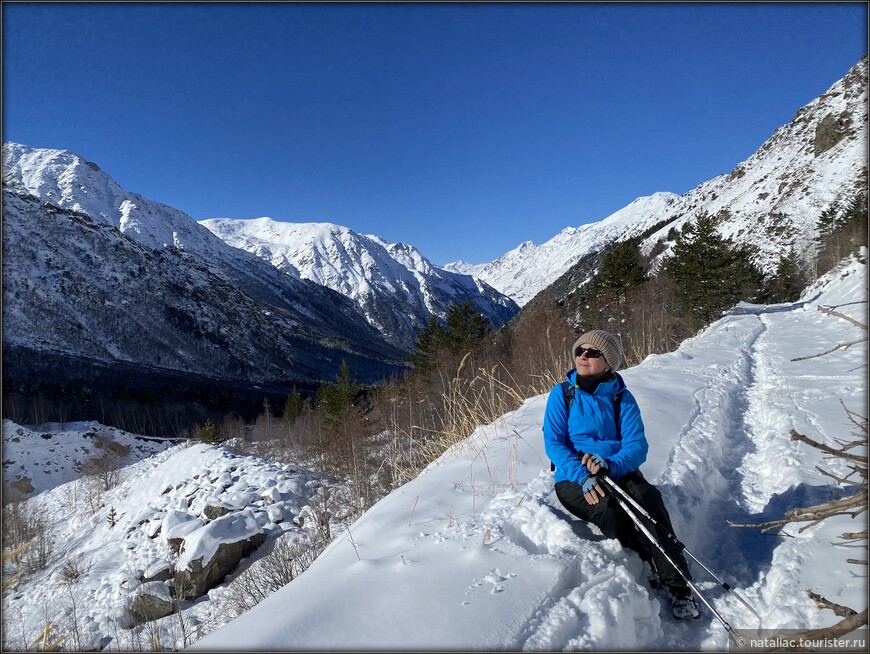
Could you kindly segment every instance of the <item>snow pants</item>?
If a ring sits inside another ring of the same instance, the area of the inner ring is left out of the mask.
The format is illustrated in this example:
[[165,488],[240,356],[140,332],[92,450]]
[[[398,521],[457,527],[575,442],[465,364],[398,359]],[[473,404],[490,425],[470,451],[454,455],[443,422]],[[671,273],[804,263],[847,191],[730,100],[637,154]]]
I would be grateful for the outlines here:
[[[595,524],[607,538],[616,538],[624,546],[637,552],[644,561],[653,562],[663,584],[671,588],[687,588],[687,583],[675,568],[669,564],[658,548],[654,547],[621,507],[611,493],[602,485],[607,493],[595,506],[586,502],[581,485],[566,480],[555,483],[555,492],[560,502],[570,513],[583,520]],[[617,483],[660,524],[656,527],[646,522],[646,526],[685,575],[691,579],[682,550],[668,539],[662,528],[674,533],[671,522],[659,490],[647,481],[638,470],[626,475]]]

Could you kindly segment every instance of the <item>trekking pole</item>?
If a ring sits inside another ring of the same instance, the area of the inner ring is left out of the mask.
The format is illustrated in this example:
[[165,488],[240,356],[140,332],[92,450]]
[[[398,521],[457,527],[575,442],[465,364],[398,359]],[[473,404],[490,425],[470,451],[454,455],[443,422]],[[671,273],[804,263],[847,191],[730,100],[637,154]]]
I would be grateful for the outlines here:
[[671,542],[681,548],[686,554],[703,568],[709,574],[720,583],[721,587],[732,594],[758,618],[761,623],[761,617],[751,605],[726,582],[715,573],[691,552],[668,530],[659,523],[625,491],[612,480],[608,477],[603,477],[606,483],[620,495],[628,501],[638,512],[666,535]]
[[733,634],[732,627],[712,605],[682,570],[674,562],[661,544],[651,533],[638,517],[618,496],[613,495],[618,504],[628,515],[639,529],[661,553],[667,561],[683,578],[694,593],[698,596],[711,612],[722,624],[729,636]]

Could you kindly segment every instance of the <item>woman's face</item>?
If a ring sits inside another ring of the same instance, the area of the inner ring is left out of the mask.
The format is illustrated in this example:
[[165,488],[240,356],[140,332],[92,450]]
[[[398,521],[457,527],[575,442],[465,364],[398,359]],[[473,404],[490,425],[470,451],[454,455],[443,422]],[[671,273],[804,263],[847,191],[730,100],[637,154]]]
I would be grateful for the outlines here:
[[[593,377],[601,375],[610,368],[603,354],[588,343],[583,343],[577,349],[575,359],[575,367],[579,375],[586,377]],[[586,350],[592,350],[587,353]]]

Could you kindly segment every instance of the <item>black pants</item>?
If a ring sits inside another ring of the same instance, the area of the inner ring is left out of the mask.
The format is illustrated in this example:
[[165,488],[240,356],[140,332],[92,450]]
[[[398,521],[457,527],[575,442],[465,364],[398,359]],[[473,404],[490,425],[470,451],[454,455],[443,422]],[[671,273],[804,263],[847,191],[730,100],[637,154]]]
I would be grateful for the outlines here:
[[[687,588],[686,581],[665,558],[659,549],[653,546],[617,502],[605,484],[601,486],[608,494],[595,505],[591,505],[586,502],[581,486],[571,481],[564,480],[555,484],[555,492],[562,505],[575,516],[596,525],[607,538],[617,538],[623,546],[636,551],[644,561],[653,561],[663,584],[669,587]],[[656,528],[643,518],[639,518],[663,546],[670,557],[690,580],[691,579],[681,548],[673,544],[667,537],[662,528],[673,531],[668,513],[659,490],[648,482],[638,470],[623,477],[617,484],[622,488],[660,524]],[[624,499],[623,501],[629,508],[634,510]]]

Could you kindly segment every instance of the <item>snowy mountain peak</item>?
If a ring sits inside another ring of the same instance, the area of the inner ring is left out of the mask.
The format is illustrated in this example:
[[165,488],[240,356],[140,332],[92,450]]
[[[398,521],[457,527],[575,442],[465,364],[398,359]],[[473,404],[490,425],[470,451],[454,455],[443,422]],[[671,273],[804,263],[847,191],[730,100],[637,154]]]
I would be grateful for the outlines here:
[[625,207],[598,222],[564,229],[551,239],[540,245],[527,240],[492,263],[476,265],[452,263],[447,265],[446,269],[473,275],[481,279],[511,297],[522,306],[585,255],[602,249],[612,242],[624,240],[638,235],[658,222],[660,214],[675,201],[678,196],[672,193],[660,192],[652,195],[638,198]]
[[288,223],[265,218],[246,220],[217,218],[200,221],[202,225],[228,244],[255,254],[289,275],[313,281],[345,295],[362,307],[369,322],[397,346],[407,349],[413,348],[417,332],[424,327],[432,315],[443,317],[453,302],[469,299],[498,327],[518,311],[515,303],[484,284],[479,284],[465,275],[444,270],[434,265],[416,247],[402,243],[389,243],[376,236],[359,234],[346,227],[329,223]]
[[[4,291],[10,299],[4,306],[4,356],[10,344],[20,349],[20,357],[4,357],[4,373],[20,363],[16,374],[31,375],[34,350],[42,357],[76,357],[98,365],[110,362],[161,369],[168,375],[196,373],[243,381],[319,379],[333,375],[341,358],[364,357],[353,365],[361,375],[393,369],[404,354],[386,343],[365,320],[356,305],[330,289],[284,275],[254,255],[230,246],[181,211],[126,191],[96,166],[68,151],[40,149],[9,143],[3,145],[4,241]],[[58,367],[73,376],[87,366],[63,364]]]

